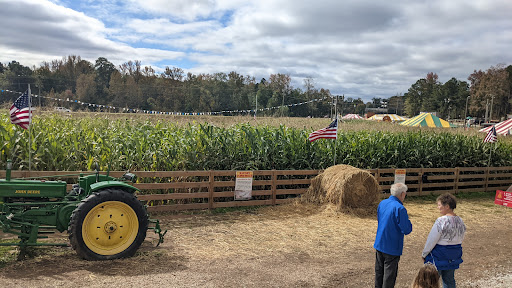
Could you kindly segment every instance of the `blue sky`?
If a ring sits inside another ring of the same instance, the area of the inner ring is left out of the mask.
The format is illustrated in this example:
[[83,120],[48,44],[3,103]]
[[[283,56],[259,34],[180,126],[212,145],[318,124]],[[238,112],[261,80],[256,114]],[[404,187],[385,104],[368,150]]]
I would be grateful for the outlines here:
[[195,74],[233,71],[260,79],[277,73],[290,74],[294,87],[304,89],[304,78],[312,78],[315,88],[329,89],[331,93],[368,101],[374,97],[389,97],[406,91],[414,82],[432,72],[437,73],[442,83],[453,77],[465,81],[474,70],[485,70],[500,63],[512,65],[512,21],[510,16],[512,0],[432,0],[428,1],[334,0],[301,1],[291,0],[127,0],[123,1],[107,0],[0,0],[0,62],[5,63],[15,60],[26,66],[38,65],[70,55],[78,55],[91,62],[102,56],[117,65],[130,61],[139,60],[143,66],[151,66],[158,72],[168,67],[178,67]]

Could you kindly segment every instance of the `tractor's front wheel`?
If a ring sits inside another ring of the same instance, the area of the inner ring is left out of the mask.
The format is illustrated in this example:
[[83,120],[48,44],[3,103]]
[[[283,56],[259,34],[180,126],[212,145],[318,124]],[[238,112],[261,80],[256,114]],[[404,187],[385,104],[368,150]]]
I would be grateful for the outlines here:
[[105,260],[123,258],[132,256],[140,246],[145,239],[148,226],[148,219],[146,211],[144,207],[133,194],[117,189],[106,189],[101,191],[93,193],[82,201],[73,212],[69,225],[68,230],[70,242],[73,248],[80,257],[89,260]]

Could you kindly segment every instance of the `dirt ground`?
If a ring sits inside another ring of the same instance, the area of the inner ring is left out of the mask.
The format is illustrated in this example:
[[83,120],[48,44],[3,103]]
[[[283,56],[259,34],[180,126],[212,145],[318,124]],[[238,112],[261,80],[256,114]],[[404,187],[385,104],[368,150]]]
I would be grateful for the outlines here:
[[[375,251],[372,247],[377,224],[374,215],[364,217],[336,212],[334,207],[298,204],[287,204],[280,206],[229,212],[220,214],[203,212],[194,214],[156,215],[169,231],[163,244],[155,248],[156,237],[150,230],[145,242],[133,258],[99,262],[92,262],[79,259],[70,248],[38,248],[38,256],[21,261],[13,261],[0,269],[0,287],[248,287],[373,287]],[[463,218],[467,227],[466,237],[463,244],[464,262],[456,273],[457,287],[509,287],[512,280],[512,261],[510,250],[512,209],[494,205],[490,197],[483,199],[461,199],[455,212]],[[421,251],[432,224],[439,215],[433,200],[411,199],[404,201],[413,225],[413,232],[405,238],[404,253],[400,261],[396,287],[409,287],[415,274],[422,265]]]

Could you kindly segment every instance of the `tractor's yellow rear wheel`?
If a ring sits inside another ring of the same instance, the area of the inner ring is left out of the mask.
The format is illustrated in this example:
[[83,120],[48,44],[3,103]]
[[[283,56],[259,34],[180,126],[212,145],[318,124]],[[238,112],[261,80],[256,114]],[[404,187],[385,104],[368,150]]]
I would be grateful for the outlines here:
[[71,245],[82,258],[90,260],[102,260],[122,258],[132,256],[140,246],[145,238],[148,225],[148,220],[146,211],[144,207],[133,194],[122,190],[114,189],[106,189],[99,192],[95,192],[82,201],[77,207],[73,213],[68,229]]

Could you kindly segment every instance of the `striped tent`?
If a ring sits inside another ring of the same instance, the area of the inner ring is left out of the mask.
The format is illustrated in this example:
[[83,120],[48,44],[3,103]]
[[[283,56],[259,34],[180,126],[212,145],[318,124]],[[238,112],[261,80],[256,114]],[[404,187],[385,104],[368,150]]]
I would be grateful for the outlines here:
[[[512,129],[512,119],[508,119],[508,120],[503,121],[494,125],[496,130],[497,135],[498,134],[505,135],[509,135],[508,133],[509,129]],[[485,128],[479,130],[479,132],[488,132],[492,127],[493,126],[489,126]]]
[[396,114],[376,114],[367,119],[370,120],[379,121],[383,121],[387,119],[391,120],[393,122],[398,122],[407,120],[408,118],[400,116]]
[[423,113],[401,123],[400,124],[405,126],[422,127],[441,127],[445,128],[456,127],[448,122],[430,113]]
[[342,117],[341,118],[341,119],[346,120],[364,119],[364,118],[357,114],[348,114]]

